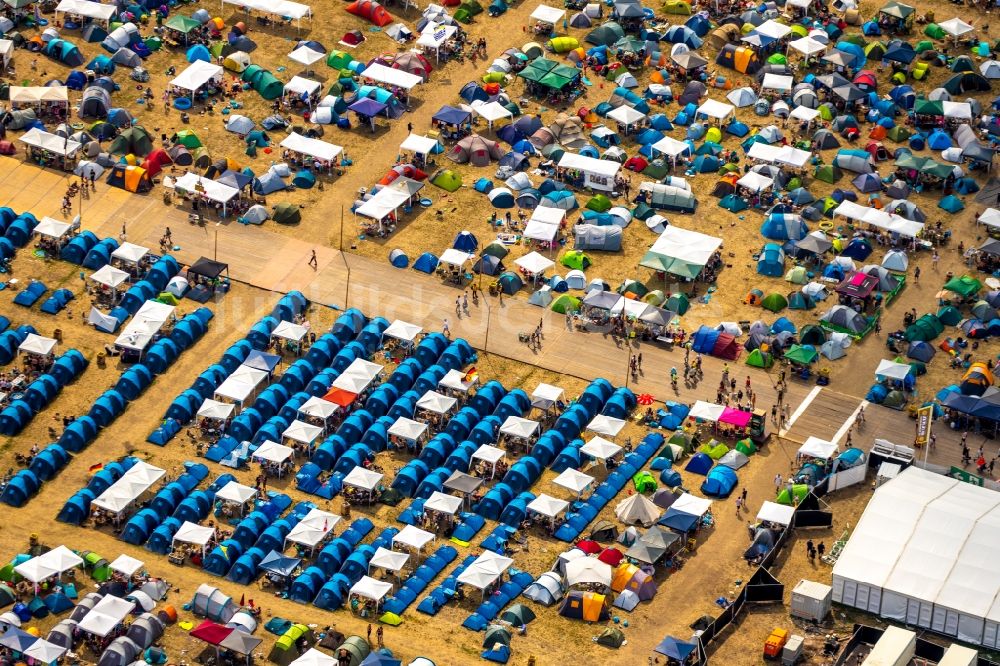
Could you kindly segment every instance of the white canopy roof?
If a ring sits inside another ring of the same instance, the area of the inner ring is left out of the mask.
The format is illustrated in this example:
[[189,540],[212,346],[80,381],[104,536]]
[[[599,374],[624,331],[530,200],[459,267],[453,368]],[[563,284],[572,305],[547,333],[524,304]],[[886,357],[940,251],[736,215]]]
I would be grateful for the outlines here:
[[30,146],[40,149],[62,156],[72,156],[76,154],[83,145],[79,142],[52,134],[34,127],[24,134],[20,136],[18,140]]
[[216,77],[221,77],[223,73],[223,68],[218,65],[204,61],[196,60],[170,82],[171,85],[191,91],[195,91]]
[[760,192],[773,187],[774,183],[773,179],[757,172],[751,171],[745,174],[737,181],[737,185],[744,187],[754,192]]
[[92,501],[92,505],[115,514],[119,513],[125,509],[165,475],[165,470],[140,461],[136,463],[100,495]]
[[473,453],[472,458],[482,460],[489,464],[494,464],[505,457],[506,453],[503,449],[487,444],[483,444]]
[[102,4],[88,0],[61,0],[56,9],[56,13],[69,13],[93,19],[98,21],[107,22],[117,11],[117,7],[112,4]]
[[173,541],[178,542],[188,543],[204,547],[214,536],[214,528],[200,525],[189,521],[185,521],[174,535]]
[[671,508],[692,515],[701,517],[711,508],[712,500],[707,499],[694,496],[689,493],[683,493],[671,504]]
[[597,415],[587,426],[587,430],[611,437],[615,437],[624,428],[625,424],[624,420],[603,415]]
[[419,84],[423,81],[422,77],[399,69],[393,69],[379,63],[372,63],[361,73],[361,77],[370,79],[374,81],[388,85],[409,90]]
[[267,376],[268,372],[245,365],[241,365],[216,388],[215,395],[241,402],[246,399]]
[[765,501],[755,518],[759,521],[766,521],[783,525],[790,526],[795,511],[795,507],[776,503],[769,501]]
[[529,273],[537,275],[542,273],[555,265],[553,261],[535,251],[530,252],[530,253],[516,259],[514,263]]
[[967,102],[959,102],[947,100],[942,100],[942,107],[944,116],[948,118],[963,119],[967,120],[972,118],[972,110],[971,105]]
[[384,366],[373,363],[363,359],[355,359],[352,363],[332,384],[332,388],[337,388],[357,394],[363,393],[379,374],[382,370]]
[[790,118],[808,122],[816,119],[820,114],[819,110],[800,105],[795,107],[790,113]]
[[993,227],[1000,227],[1000,211],[995,208],[988,208],[979,216],[978,223]]
[[429,23],[421,33],[417,40],[416,45],[437,50],[442,44],[453,36],[457,31],[457,26],[453,25],[447,25],[436,23]]
[[109,566],[112,570],[119,572],[126,576],[132,576],[144,566],[144,562],[128,555],[122,554],[110,563]]
[[682,141],[669,137],[664,137],[651,145],[652,150],[671,157],[676,157],[682,154],[686,151],[690,153],[691,149],[690,145]]
[[40,235],[58,239],[65,235],[73,226],[69,223],[65,222],[46,216],[45,215],[35,228],[34,231]]
[[[303,45],[293,50],[288,56],[289,59],[304,65],[308,66],[326,57],[322,52],[316,51],[307,46]],[[288,91],[288,86],[286,83],[285,90]]]
[[782,75],[771,73],[766,73],[762,83],[762,89],[768,89],[785,92],[792,89],[794,82],[793,76],[789,75]]
[[[67,647],[60,646],[43,639],[39,638],[26,647],[22,654],[33,659],[35,663],[42,664],[53,664],[69,651]],[[94,4],[91,1],[86,4]]]
[[428,429],[428,425],[405,417],[399,417],[388,429],[388,435],[399,437],[405,440],[412,441],[418,441]]
[[[798,168],[803,166],[811,157],[812,153],[789,146],[770,145],[762,142],[754,142],[747,154],[748,158],[770,163],[785,164]],[[805,115],[814,110],[805,108]],[[748,172],[753,174],[760,175],[755,172]],[[795,107],[797,109],[806,107]]]
[[348,485],[368,491],[374,490],[383,477],[382,473],[372,471],[360,466],[356,466],[343,478],[343,484]]
[[579,557],[566,563],[565,568],[567,586],[571,587],[576,585],[591,584],[610,586],[612,578],[612,567],[594,557]]
[[407,151],[426,156],[430,154],[437,144],[437,140],[422,135],[410,134],[400,145],[400,151]]
[[[535,219],[533,215],[526,225],[523,233],[525,237],[535,240],[549,243],[553,242],[559,232],[560,227],[559,223],[548,223]],[[543,208],[535,208],[536,212]],[[549,210],[558,210],[556,209],[546,209]]]
[[261,460],[278,464],[282,463],[294,454],[294,450],[290,447],[275,442],[268,439],[258,447],[252,455],[252,459]]
[[577,494],[581,494],[594,482],[595,478],[572,468],[568,468],[556,477],[552,482]]
[[500,428],[499,434],[522,438],[528,438],[533,436],[538,430],[540,426],[539,422],[521,417],[515,416],[508,416]]
[[439,387],[462,392],[468,392],[474,384],[478,382],[477,378],[470,382],[466,381],[467,373],[454,369],[450,369],[438,384]]
[[699,400],[694,403],[688,415],[690,417],[700,419],[711,422],[717,422],[724,412],[725,407],[720,405]]
[[818,438],[810,435],[798,450],[798,456],[817,458],[825,460],[835,456],[838,449],[837,443]]
[[642,113],[627,105],[622,105],[607,113],[607,117],[626,127],[636,124],[646,118],[646,114]]
[[558,208],[544,206],[540,206],[533,209],[529,222],[537,222],[557,226],[563,222],[566,217],[566,211]]
[[[17,86],[11,86],[9,89],[10,101],[13,103],[26,104],[37,104],[45,102],[68,102],[68,88],[65,86],[33,86],[29,87]],[[66,140],[62,137],[55,136],[61,142]]]
[[958,37],[974,30],[973,26],[956,17],[939,23],[938,26],[948,34],[954,37]]
[[457,579],[457,583],[469,585],[478,589],[484,589],[497,580],[513,563],[513,559],[488,551],[483,553],[471,564],[465,570]]
[[111,288],[115,288],[128,281],[130,277],[128,273],[119,269],[113,267],[109,264],[107,264],[91,274],[90,278],[98,283]]
[[791,33],[791,27],[772,19],[770,19],[753,29],[753,32],[775,39],[780,39]]
[[307,335],[309,330],[307,327],[287,321],[281,321],[271,333],[272,337],[277,337],[293,341],[300,341]]
[[440,414],[444,414],[451,410],[457,403],[457,399],[443,395],[433,390],[429,390],[416,402],[416,408],[425,410]]
[[419,551],[420,550],[435,539],[435,535],[433,533],[423,530],[412,525],[407,525],[393,537],[392,543],[405,545]]
[[78,624],[77,628],[88,633],[101,637],[105,637],[121,623],[135,607],[136,603],[108,594],[100,599]]
[[529,503],[526,507],[527,511],[537,513],[550,518],[554,518],[566,511],[569,506],[567,501],[552,497],[544,493],[540,493],[536,498]]
[[57,343],[55,339],[41,336],[33,333],[29,333],[18,347],[18,351],[44,356],[51,354]]
[[239,483],[235,481],[230,481],[216,493],[216,499],[240,504],[244,504],[254,499],[257,495],[257,490],[253,488]]
[[129,322],[115,341],[116,345],[125,348],[143,351],[151,341],[153,336],[158,333],[164,324],[172,316],[175,307],[152,300],[147,300],[139,309]]
[[377,220],[382,220],[400,207],[409,199],[409,195],[405,192],[391,187],[382,187],[360,206],[356,209],[355,213],[367,217]]
[[312,547],[321,542],[334,528],[341,521],[341,516],[314,508],[298,523],[292,529],[286,538],[286,542],[298,543],[308,547]]
[[51,550],[30,559],[14,567],[14,571],[32,583],[39,583],[50,577],[59,575],[68,570],[81,565],[83,560],[63,544]]
[[295,420],[283,431],[282,436],[307,445],[311,444],[323,434],[323,428],[300,420]]
[[446,494],[439,491],[434,491],[430,497],[424,502],[424,509],[446,514],[453,515],[457,514],[462,506],[462,498]]
[[303,415],[316,418],[325,419],[335,414],[340,408],[340,406],[316,396],[312,396],[299,408],[298,412]]
[[397,319],[388,326],[383,333],[383,337],[390,337],[407,342],[412,342],[424,330],[420,326]]
[[441,263],[462,267],[473,258],[472,254],[452,248],[447,248],[441,255],[439,259]]
[[239,190],[226,184],[203,177],[198,174],[189,172],[174,180],[174,187],[179,188],[187,192],[196,193],[218,203],[225,203],[238,196]]
[[909,220],[895,214],[886,213],[885,211],[861,205],[846,199],[833,210],[834,216],[842,215],[850,219],[867,223],[907,237],[916,237],[925,226],[921,223]]
[[224,4],[229,4],[245,8],[245,9],[258,11],[276,16],[289,17],[296,20],[312,15],[310,6],[288,0],[222,0]]
[[708,99],[697,108],[697,114],[702,114],[712,118],[723,119],[733,114],[735,110],[735,106],[712,99]]
[[531,19],[542,22],[555,25],[564,18],[566,11],[562,8],[556,8],[541,3],[532,13],[530,16]]
[[807,36],[789,42],[789,46],[802,53],[807,56],[810,56],[827,51],[827,45],[822,43],[811,37]]
[[876,378],[885,378],[894,380],[903,381],[913,369],[907,364],[900,363],[885,359],[881,359],[875,373]]
[[606,460],[615,456],[622,450],[622,447],[599,436],[595,436],[580,448],[581,453],[600,460]]
[[547,409],[562,398],[566,392],[560,387],[545,383],[540,383],[531,394],[531,403],[533,407]]
[[394,572],[398,572],[403,569],[410,557],[408,553],[389,550],[383,547],[379,547],[375,552],[369,562],[369,570],[373,567],[380,568]]
[[303,154],[322,160],[333,162],[343,151],[343,147],[318,139],[311,138],[295,133],[290,133],[281,141],[280,146],[289,150]]
[[112,252],[111,257],[125,262],[134,264],[138,262],[149,253],[149,248],[125,241],[119,247]]
[[490,124],[503,118],[509,118],[513,117],[513,113],[497,101],[487,103],[473,104],[472,107],[474,112],[486,120]]
[[352,586],[349,592],[349,596],[357,596],[367,598],[379,603],[392,589],[392,584],[377,580],[366,575],[362,577],[359,581]]
[[289,664],[289,666],[337,666],[338,660],[315,648],[309,648],[306,652]]
[[584,172],[607,178],[613,178],[621,168],[622,164],[616,161],[599,159],[573,153],[565,152],[558,163],[559,167],[578,170]]
[[211,399],[205,399],[197,412],[197,417],[202,418],[220,419],[221,420],[228,419],[232,414],[235,408],[235,404],[221,402]]
[[655,255],[683,261],[687,263],[704,266],[722,243],[722,239],[674,226],[667,226],[651,247],[649,253]]

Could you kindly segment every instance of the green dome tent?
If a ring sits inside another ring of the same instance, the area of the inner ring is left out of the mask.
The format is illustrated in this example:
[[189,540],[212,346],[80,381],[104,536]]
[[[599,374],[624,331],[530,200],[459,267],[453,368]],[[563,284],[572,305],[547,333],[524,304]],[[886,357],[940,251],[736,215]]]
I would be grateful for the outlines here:
[[555,312],[561,314],[579,310],[581,302],[579,298],[567,294],[563,294],[552,303],[551,309]]
[[605,194],[597,194],[588,201],[585,208],[601,213],[604,213],[611,209],[612,203]]
[[792,486],[791,493],[787,487],[781,490],[778,494],[776,501],[779,504],[792,506],[802,501],[809,493],[809,489],[808,485],[802,484],[797,484]]
[[843,176],[842,171],[837,167],[830,164],[817,166],[814,175],[815,179],[831,184],[833,184],[840,180]]
[[774,292],[765,297],[761,302],[761,307],[772,312],[779,312],[788,306],[788,301],[784,296],[776,292]]
[[748,356],[746,362],[748,366],[760,368],[770,368],[774,362],[773,356],[769,353],[763,352],[759,349],[754,349]]
[[253,88],[266,100],[273,100],[278,98],[284,93],[284,85],[271,72],[264,70],[254,83]]
[[663,306],[666,309],[670,311],[675,312],[679,315],[685,314],[690,309],[690,304],[688,296],[681,292],[675,292],[669,296]]
[[749,456],[757,452],[757,448],[751,439],[747,438],[738,441],[735,446],[735,450],[739,451],[745,455]]
[[171,138],[172,143],[178,143],[185,146],[186,148],[191,149],[202,147],[203,144],[193,130],[187,129],[182,129],[174,134]]
[[282,202],[275,206],[272,218],[276,223],[283,224],[295,224],[301,222],[301,213],[299,208],[294,204],[287,202]]
[[588,255],[581,251],[577,250],[573,250],[565,253],[560,259],[560,263],[567,268],[578,270],[586,270],[593,263]]
[[432,176],[431,183],[434,185],[449,192],[453,192],[460,188],[462,184],[461,176],[451,169],[442,169]]
[[792,345],[784,354],[784,358],[793,363],[804,365],[808,365],[815,361],[818,355],[817,351],[813,348],[809,346],[797,345]]
[[656,481],[652,474],[648,471],[643,470],[637,473],[633,476],[632,481],[636,491],[640,493],[654,492],[657,487]]
[[714,460],[718,460],[729,452],[729,447],[713,439],[698,448],[698,452],[704,453]]
[[926,26],[924,30],[924,35],[939,40],[944,39],[948,36],[945,30],[935,23],[931,23]]
[[950,280],[944,285],[943,289],[955,293],[964,298],[967,298],[978,292],[982,288],[982,284],[976,279],[968,275],[964,275],[959,277],[955,277]]

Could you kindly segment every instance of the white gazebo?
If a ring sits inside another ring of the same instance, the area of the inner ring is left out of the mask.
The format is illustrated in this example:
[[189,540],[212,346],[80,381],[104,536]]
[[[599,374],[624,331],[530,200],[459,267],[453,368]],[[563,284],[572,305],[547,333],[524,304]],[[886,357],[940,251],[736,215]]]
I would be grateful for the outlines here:
[[192,102],[197,91],[210,82],[221,82],[223,75],[223,67],[206,61],[195,60],[184,70],[171,81],[169,85],[189,91]]
[[270,464],[276,472],[279,479],[284,471],[284,465],[294,454],[294,450],[290,447],[278,443],[270,440],[267,440],[258,447],[251,455],[251,461],[258,461],[265,465]]
[[134,277],[137,277],[143,263],[149,256],[149,248],[125,241],[111,253],[111,261],[110,265],[124,270]]
[[302,45],[290,52],[287,57],[293,61],[305,65],[307,67],[324,58],[325,54],[319,51],[314,50],[306,45]]
[[566,583],[569,588],[579,585],[594,585],[610,587],[613,573],[611,566],[594,557],[579,557],[566,563],[565,569]]
[[13,571],[35,585],[37,591],[38,584],[51,577],[60,577],[66,571],[82,565],[84,561],[66,546],[61,545],[53,549],[19,564],[14,567]]
[[555,531],[557,518],[565,513],[569,506],[567,501],[552,497],[544,493],[541,493],[527,505],[526,509],[529,515],[537,515],[542,516],[548,519],[550,530]]
[[461,395],[467,395],[472,388],[478,383],[478,375],[468,379],[468,373],[454,369],[450,369],[438,383],[438,388]]
[[355,359],[334,381],[331,387],[359,395],[363,394],[381,373],[384,366],[361,359]]
[[678,511],[699,517],[703,517],[711,508],[712,500],[695,496],[688,493],[683,493],[672,503],[670,508],[675,509]]
[[768,522],[786,526],[791,525],[795,511],[795,506],[784,505],[769,501],[765,501],[762,505],[756,517],[757,522]]
[[474,258],[473,254],[453,248],[448,248],[441,253],[439,260],[440,263],[452,266],[459,270],[464,270],[466,264]]
[[135,602],[124,599],[108,594],[100,599],[86,614],[75,627],[79,630],[101,638],[105,638],[128,617],[135,607]]
[[140,461],[128,470],[116,481],[91,502],[91,507],[107,512],[117,519],[165,475],[165,470]]
[[32,363],[38,364],[43,371],[48,370],[54,361],[54,350],[57,343],[55,339],[42,336],[30,332],[18,346],[18,353],[30,358]]
[[488,551],[482,554],[465,569],[457,578],[457,584],[468,585],[482,591],[485,597],[487,589],[499,580],[503,574],[513,563],[513,559]]
[[622,447],[599,436],[596,436],[579,448],[580,453],[588,456],[596,460],[605,461],[614,457],[622,451]]
[[304,421],[295,420],[283,431],[282,436],[285,441],[304,445],[311,456],[316,440],[322,436],[324,432],[323,428]]
[[215,532],[214,528],[200,525],[186,520],[180,527],[174,535],[172,541],[172,546],[181,543],[197,546],[201,549],[202,559],[206,555],[207,551],[208,545],[214,538]]
[[523,233],[525,237],[552,245],[560,232],[561,226],[566,219],[566,211],[558,208],[543,206],[538,206],[533,211],[526,225]]
[[391,592],[393,586],[389,583],[383,582],[365,575],[356,583],[350,588],[349,597],[359,597],[374,602],[376,608],[380,608],[383,598]]
[[438,144],[437,140],[423,135],[409,134],[407,138],[400,144],[400,150],[404,152],[411,152],[426,161],[433,152],[435,148]]
[[38,235],[44,243],[57,249],[61,248],[69,241],[71,236],[70,232],[74,228],[73,224],[65,222],[46,216],[37,224],[33,232]]
[[540,383],[531,394],[531,406],[546,411],[550,410],[554,406],[564,397],[565,391],[560,387],[545,383]]
[[510,119],[513,115],[511,111],[498,102],[494,101],[493,102],[474,104],[472,106],[473,111],[487,122],[488,129],[492,131],[494,123],[505,118]]
[[716,120],[721,121],[734,114],[735,110],[735,106],[712,99],[708,99],[697,108],[696,116],[705,116]]
[[428,424],[404,417],[399,417],[389,428],[387,432],[389,438],[390,444],[399,449],[405,448],[413,448],[419,443],[425,440],[428,433]]
[[111,303],[116,304],[120,297],[121,292],[120,287],[128,283],[130,276],[127,272],[107,264],[90,275],[88,278],[101,287],[107,288],[111,294]]
[[227,184],[204,177],[198,174],[189,172],[173,181],[173,187],[199,196],[222,205],[223,216],[225,215],[229,201],[239,196],[240,190]]
[[314,508],[294,526],[285,539],[285,547],[290,543],[298,544],[307,548],[311,555],[316,549],[317,545],[321,544],[332,535],[334,528],[341,520],[341,516],[329,512]]
[[245,365],[241,365],[217,387],[214,393],[215,397],[230,400],[237,405],[237,411],[242,408],[243,403],[255,393],[257,388],[268,376],[267,372]]
[[396,319],[385,330],[382,335],[383,341],[387,338],[394,340],[400,346],[408,351],[411,350],[417,337],[423,330],[421,326]]
[[338,412],[342,409],[340,405],[316,396],[312,396],[298,408],[297,419],[320,427],[323,435],[328,434]]
[[497,463],[506,457],[506,450],[487,444],[483,444],[471,455],[470,470],[475,466],[474,461],[479,460],[483,462],[491,471],[490,478],[492,479],[496,474],[496,469]]
[[532,278],[535,279],[541,278],[545,271],[556,264],[551,260],[536,251],[533,251],[523,256],[515,259],[514,263]]
[[343,152],[343,147],[322,140],[311,138],[295,133],[291,133],[280,143],[281,147],[303,155],[308,156],[326,163],[331,167],[335,164],[338,156]]
[[256,489],[239,483],[235,481],[230,481],[216,493],[216,500],[239,507],[239,515],[242,516],[246,514],[248,505],[254,504],[258,494]]
[[406,565],[410,557],[408,553],[393,551],[380,546],[373,555],[368,564],[368,573],[370,574],[373,567],[393,572],[398,578],[401,572]]
[[360,74],[361,77],[392,88],[397,88],[405,90],[409,92],[416,86],[423,82],[423,77],[406,71],[389,67],[377,62],[373,62],[364,70]]
[[435,540],[435,534],[411,525],[407,525],[393,537],[392,542],[393,549],[397,546],[405,546],[418,555],[422,552],[425,546]]
[[463,504],[463,498],[446,494],[439,491],[434,491],[430,497],[424,503],[424,512],[433,512],[445,516],[448,520],[453,522],[458,513],[461,509]]
[[295,354],[300,354],[302,350],[302,341],[308,336],[309,328],[302,325],[287,321],[280,321],[271,334],[272,341],[276,339],[283,341],[288,345]]
[[360,466],[356,466],[345,476],[342,483],[346,487],[350,487],[355,489],[365,496],[369,504],[374,500],[374,492],[383,478],[384,474],[373,471]]
[[218,426],[218,430],[222,429],[232,416],[235,409],[235,405],[231,403],[220,402],[210,398],[206,398],[202,403],[196,414],[197,418],[215,422]]
[[814,459],[829,460],[837,454],[838,450],[838,445],[834,442],[824,440],[814,436],[809,436],[797,451],[797,458],[804,459]]
[[625,421],[620,419],[603,415],[598,415],[585,427],[588,431],[597,433],[608,437],[615,438],[625,426]]
[[416,403],[416,409],[424,412],[424,418],[430,417],[438,419],[440,421],[454,409],[458,402],[456,398],[444,395],[432,390],[428,390]]
[[110,569],[119,573],[126,577],[130,577],[142,569],[144,562],[128,555],[122,554],[109,564]]
[[646,114],[642,113],[627,105],[622,105],[607,113],[607,117],[615,121],[626,136],[634,129],[641,126],[647,118]]
[[511,443],[524,445],[526,447],[532,443],[540,428],[540,422],[517,416],[508,416],[500,428],[499,433],[503,438],[505,444]]
[[553,480],[553,484],[567,489],[576,495],[578,499],[582,499],[584,493],[591,487],[595,480],[595,478],[572,468],[568,468]]

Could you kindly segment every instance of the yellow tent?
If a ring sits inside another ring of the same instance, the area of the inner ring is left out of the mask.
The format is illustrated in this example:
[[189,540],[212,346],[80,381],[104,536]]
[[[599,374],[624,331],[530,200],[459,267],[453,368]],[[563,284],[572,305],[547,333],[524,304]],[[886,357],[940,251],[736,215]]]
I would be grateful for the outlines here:
[[614,570],[611,586],[612,590],[616,592],[620,592],[625,589],[639,567],[627,562],[623,562]]
[[565,36],[561,36],[550,39],[547,45],[549,49],[556,53],[565,53],[573,50],[579,47],[579,43],[576,38]]
[[583,620],[589,622],[595,622],[600,621],[606,605],[606,595],[588,592],[584,594],[583,601]]
[[690,4],[684,0],[667,0],[664,4],[664,11],[669,14],[690,15],[692,12]]
[[705,136],[705,141],[709,141],[721,144],[722,140],[722,134],[718,127],[713,126],[708,129]]

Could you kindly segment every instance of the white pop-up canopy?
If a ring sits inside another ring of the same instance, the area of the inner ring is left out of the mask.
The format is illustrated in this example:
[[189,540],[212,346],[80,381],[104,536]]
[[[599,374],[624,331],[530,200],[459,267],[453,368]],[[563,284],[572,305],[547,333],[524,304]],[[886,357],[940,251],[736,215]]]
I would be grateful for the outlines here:
[[354,213],[380,221],[386,218],[409,200],[410,196],[407,192],[389,187],[382,187],[356,209]]
[[214,79],[221,79],[223,72],[223,68],[218,65],[204,61],[196,60],[170,82],[171,85],[190,91],[193,93]]
[[533,251],[523,256],[515,259],[514,263],[531,275],[540,275],[556,264],[553,261],[535,251]]
[[457,579],[457,583],[468,585],[483,590],[495,582],[513,563],[513,559],[487,551],[482,554],[471,564],[465,570]]
[[979,217],[977,221],[978,224],[983,224],[991,227],[1000,228],[1000,211],[995,208],[987,208]]
[[361,73],[361,77],[369,79],[387,85],[410,90],[417,85],[423,82],[422,77],[399,69],[395,69],[376,62],[371,64]]
[[572,468],[568,468],[553,480],[553,484],[563,487],[580,496],[591,486],[595,479],[590,476]]
[[948,118],[961,119],[968,120],[972,118],[972,110],[971,105],[967,102],[957,102],[949,100],[942,100],[942,107],[944,116]]
[[392,538],[392,545],[400,544],[411,548],[417,551],[421,550],[429,543],[436,539],[434,534],[411,525],[407,525]]
[[165,323],[174,313],[174,306],[148,299],[139,309],[129,322],[115,341],[116,346],[127,349],[142,351],[146,348]]
[[128,242],[123,242],[119,247],[112,252],[111,258],[116,259],[128,264],[138,264],[149,252],[149,248]]
[[581,453],[599,460],[606,460],[613,457],[622,451],[622,447],[599,436],[596,436],[579,448]]
[[216,493],[216,499],[242,505],[254,500],[257,496],[257,490],[253,488],[239,483],[235,481],[230,481]]
[[559,232],[561,224],[565,218],[566,212],[561,209],[539,206],[533,212],[524,229],[524,236],[531,239],[549,243],[553,242]]
[[256,390],[257,386],[267,378],[268,372],[245,365],[241,365],[215,389],[215,396],[230,399],[241,403]]
[[526,508],[528,512],[536,513],[549,518],[554,518],[565,512],[570,505],[567,501],[552,497],[544,493],[540,493],[537,497],[528,504]]
[[416,44],[421,47],[434,50],[436,59],[439,60],[439,52],[441,45],[457,33],[457,26],[441,24],[432,22],[427,25],[421,33],[417,40]]
[[312,396],[299,408],[298,413],[304,416],[322,419],[324,420],[334,415],[340,410],[340,406],[317,396]]
[[440,256],[439,261],[442,263],[452,265],[461,268],[475,256],[471,254],[454,248],[447,248]]
[[613,572],[611,566],[596,558],[588,557],[580,557],[566,563],[565,568],[567,586],[572,587],[578,585],[597,585],[610,586]]
[[552,7],[541,3],[530,15],[530,19],[544,23],[554,25],[561,21],[565,15],[565,9]]
[[774,183],[773,179],[757,172],[751,171],[745,174],[737,181],[737,185],[745,188],[755,193],[767,190],[773,187]]
[[792,29],[789,26],[772,19],[770,19],[753,29],[753,32],[775,39],[781,39],[790,34]]
[[468,373],[454,369],[450,369],[438,384],[439,388],[443,388],[463,393],[467,393],[478,381],[478,376],[474,377],[471,381],[467,381]]
[[681,512],[700,517],[705,515],[710,509],[712,504],[712,500],[694,496],[689,493],[683,493],[671,504],[671,508]]
[[387,432],[390,437],[398,437],[404,440],[414,442],[418,441],[426,432],[428,428],[427,424],[404,417],[399,417],[389,428]]
[[625,425],[625,421],[620,419],[603,415],[598,415],[586,426],[586,430],[611,437],[616,437]]
[[203,418],[223,420],[230,418],[235,410],[235,404],[221,402],[211,399],[205,399],[199,408],[197,414],[197,418]]
[[694,403],[688,414],[689,417],[699,419],[710,422],[717,422],[725,411],[725,407],[720,405],[699,400]]
[[804,122],[810,122],[816,119],[820,115],[820,111],[817,109],[813,109],[809,107],[800,105],[795,107],[790,113],[789,117],[796,120],[800,120]]
[[563,397],[565,392],[562,388],[546,383],[540,383],[531,394],[531,403],[533,407],[539,408],[545,410],[550,408]]
[[46,216],[42,218],[33,231],[41,236],[56,239],[62,238],[74,225]]
[[506,453],[503,449],[487,444],[482,444],[472,455],[471,460],[481,460],[490,465],[494,465],[505,457]]
[[173,187],[189,192],[198,194],[218,203],[225,204],[239,195],[239,189],[189,172],[176,179]]
[[56,9],[57,15],[66,13],[80,16],[92,19],[107,24],[119,9],[114,4],[103,4],[86,0],[61,0]]
[[57,343],[55,339],[42,336],[33,333],[29,333],[24,339],[18,347],[18,352],[31,354],[39,356],[48,356],[52,353]]
[[284,138],[280,144],[281,147],[292,151],[310,156],[328,162],[333,162],[343,151],[343,147],[318,139],[311,138],[295,133],[291,133]]
[[122,574],[127,577],[130,577],[140,570],[144,566],[144,562],[128,555],[122,554],[109,564],[109,568]]
[[393,551],[380,546],[375,552],[369,562],[368,569],[370,572],[372,567],[379,568],[398,573],[404,568],[410,557],[408,553]]
[[696,275],[705,265],[722,243],[722,239],[672,225],[666,227],[643,258],[640,265],[659,270],[666,270],[671,273],[689,277]]
[[[325,54],[321,52],[314,50],[308,46],[302,45],[288,54],[288,58],[293,61],[308,66],[324,58]],[[288,91],[288,86],[286,83],[285,90]]]
[[783,92],[791,90],[794,84],[794,80],[792,76],[788,75],[782,75],[771,73],[767,73],[764,77],[761,87],[765,89],[773,90]]
[[295,543],[312,548],[327,538],[334,528],[341,521],[341,516],[314,508],[298,523],[291,530],[285,540],[286,544]]
[[646,114],[642,113],[627,105],[623,105],[614,109],[607,114],[607,117],[617,122],[619,126],[625,129],[627,135],[631,127],[641,122],[646,118]]
[[28,560],[14,567],[14,572],[31,582],[37,584],[48,578],[60,575],[66,571],[83,564],[83,560],[72,551],[63,545]]
[[801,457],[815,458],[827,460],[837,454],[838,448],[836,443],[818,438],[810,435],[798,450],[797,455]]
[[270,440],[266,440],[252,453],[251,460],[256,460],[274,463],[279,465],[294,455],[294,450],[290,447],[275,442]]
[[312,17],[311,6],[287,0],[222,0],[222,4],[229,4],[243,8],[247,11],[257,11],[279,17],[287,17],[296,20],[298,26],[302,17]]
[[974,30],[973,26],[956,17],[938,23],[938,26],[948,34],[956,38],[961,36]]
[[416,402],[416,408],[432,412],[438,414],[447,414],[457,403],[457,399],[452,397],[443,395],[433,390],[429,390]]
[[439,491],[434,491],[430,497],[424,502],[424,511],[428,510],[449,515],[456,515],[461,508],[463,503],[462,498],[446,494]]
[[504,118],[512,118],[513,115],[511,111],[498,102],[494,101],[486,103],[473,104],[472,108],[475,113],[487,121],[489,130],[493,128],[493,123]]
[[[26,647],[22,653],[24,657],[28,657],[38,664],[55,664],[59,660],[69,651],[67,647],[51,643],[46,640],[39,638]],[[88,1],[87,4],[95,4]]]
[[382,371],[384,366],[379,365],[362,359],[355,359],[347,369],[332,383],[332,387],[357,394],[362,394]]
[[280,338],[295,342],[301,341],[308,333],[309,329],[302,325],[287,321],[281,321],[272,332],[270,336]]
[[355,466],[344,478],[342,483],[346,486],[350,486],[364,490],[369,492],[375,489],[384,476],[381,473],[366,469],[360,466]]
[[83,145],[79,142],[46,132],[36,127],[34,127],[24,134],[20,136],[18,140],[32,147],[47,151],[54,154],[66,157],[73,157],[80,149]]
[[107,594],[101,598],[77,625],[77,629],[102,638],[107,636],[113,630],[131,613],[135,606],[134,602]]
[[15,46],[12,40],[6,39],[0,39],[0,63],[5,67],[9,64],[13,57],[14,47]]
[[214,528],[200,525],[189,521],[185,521],[174,535],[172,543],[187,543],[201,547],[204,556],[208,543],[214,538],[215,532]]
[[912,372],[912,368],[907,364],[899,363],[891,360],[881,359],[875,373],[876,379],[886,379],[902,381]]
[[313,444],[323,433],[323,428],[300,420],[295,420],[283,431],[282,436],[297,442],[308,445]]
[[[12,86],[9,89],[10,101],[15,104],[40,104],[46,102],[59,102],[68,103],[68,88],[65,86],[34,86],[30,87]],[[66,139],[56,136],[61,142]]]
[[851,219],[867,223],[907,237],[915,237],[922,231],[924,224],[906,219],[896,214],[891,214],[881,210],[861,205],[846,199],[833,210],[834,217],[841,215]]
[[766,500],[763,504],[756,517],[757,521],[766,521],[787,526],[790,525],[794,515],[795,507],[776,503]]
[[584,186],[605,192],[613,191],[615,186],[615,177],[623,164],[612,160],[604,160],[572,153],[566,151],[560,159],[558,166],[561,168],[579,171],[584,175]]
[[822,43],[811,37],[807,36],[789,42],[789,46],[807,56],[812,56],[820,53],[824,53],[827,49],[827,45]]
[[128,273],[112,266],[107,264],[91,274],[89,278],[100,284],[113,289],[118,287],[128,281],[130,277]]
[[735,106],[712,99],[708,99],[698,107],[696,114],[700,115],[704,115],[708,117],[721,120],[726,118],[734,113]]
[[420,326],[396,319],[385,330],[382,335],[386,337],[394,338],[403,342],[412,343],[423,330]]
[[529,438],[536,434],[540,427],[539,422],[512,415],[507,417],[499,430],[500,434],[520,438]]
[[677,157],[687,152],[689,155],[691,152],[691,148],[689,144],[670,137],[664,137],[652,145],[651,148],[655,153],[661,153],[669,157],[675,162]]
[[438,143],[436,139],[430,138],[422,135],[411,134],[400,144],[400,150],[426,156],[430,155]]
[[348,595],[366,598],[374,601],[380,603],[383,598],[392,591],[392,585],[388,583],[372,578],[366,575],[351,587]]
[[122,512],[147,491],[164,476],[166,470],[138,461],[115,482],[96,498],[92,501],[91,505],[117,515]]
[[315,648],[309,648],[306,652],[289,664],[289,666],[338,666],[338,660]]

